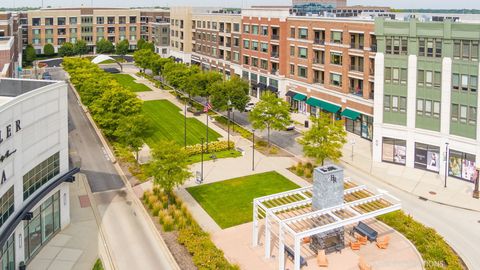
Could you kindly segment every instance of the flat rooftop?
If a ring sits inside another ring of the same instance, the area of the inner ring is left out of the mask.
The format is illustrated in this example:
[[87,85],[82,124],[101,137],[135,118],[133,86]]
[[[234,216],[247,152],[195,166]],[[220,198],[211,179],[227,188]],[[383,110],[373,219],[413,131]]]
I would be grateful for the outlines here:
[[2,78],[0,81],[0,99],[3,100],[11,99],[13,98],[48,85],[58,83],[58,81],[37,80],[15,79]]

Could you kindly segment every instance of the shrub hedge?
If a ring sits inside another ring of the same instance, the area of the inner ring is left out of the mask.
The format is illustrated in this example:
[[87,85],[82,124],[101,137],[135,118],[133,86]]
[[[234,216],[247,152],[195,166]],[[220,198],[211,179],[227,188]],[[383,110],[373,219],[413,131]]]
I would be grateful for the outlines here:
[[406,214],[402,211],[397,211],[377,217],[378,219],[401,233],[413,243],[422,256],[425,263],[425,269],[430,270],[450,269],[451,270],[460,270],[464,269],[461,259],[435,230],[424,225],[414,220],[411,216]]
[[167,232],[176,230],[178,233],[177,241],[184,246],[192,256],[193,263],[200,270],[239,270],[239,266],[230,264],[226,259],[222,250],[218,249],[212,241],[209,234],[203,231],[199,225],[195,221],[188,210],[186,205],[177,196],[173,195],[169,199],[166,193],[157,187],[150,191],[145,192],[142,199],[144,204],[153,216],[158,216],[159,222],[162,226],[163,230]]
[[[215,142],[210,142],[208,143],[208,147],[209,153],[218,152],[230,149],[232,149],[235,147],[235,143],[231,141],[229,145],[227,141],[213,141]],[[202,148],[201,144],[197,144],[195,145],[191,145],[186,147],[186,151],[188,156],[192,156],[194,155],[201,154],[202,150]],[[204,154],[206,151],[206,145],[203,146]]]
[[[252,132],[235,123],[234,124],[231,120],[230,124],[232,125],[232,130],[238,133],[243,137],[247,139],[251,140],[252,136]],[[227,125],[228,123],[228,119],[224,116],[217,116],[213,118],[219,123],[223,125]]]

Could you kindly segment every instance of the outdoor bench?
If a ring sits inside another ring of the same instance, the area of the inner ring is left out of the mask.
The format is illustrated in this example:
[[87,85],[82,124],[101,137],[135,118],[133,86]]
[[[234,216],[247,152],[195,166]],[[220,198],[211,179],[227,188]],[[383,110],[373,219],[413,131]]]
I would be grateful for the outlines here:
[[376,240],[378,235],[378,232],[373,229],[366,224],[362,222],[359,222],[357,226],[355,226],[353,230],[359,233],[360,235],[365,236],[367,237],[370,242],[372,242]]

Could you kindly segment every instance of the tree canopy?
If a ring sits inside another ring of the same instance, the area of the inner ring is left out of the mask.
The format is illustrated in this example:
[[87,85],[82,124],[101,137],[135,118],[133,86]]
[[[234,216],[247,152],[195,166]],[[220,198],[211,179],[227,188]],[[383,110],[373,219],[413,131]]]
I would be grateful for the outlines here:
[[[229,80],[218,82],[214,84],[210,87],[211,95],[211,101],[213,106],[218,109],[223,111],[228,109],[228,107],[238,109],[236,110],[243,111],[246,105],[250,100],[248,93],[249,87],[248,83],[237,76],[232,76]],[[232,104],[228,105],[229,100]]]
[[102,39],[96,42],[96,52],[99,54],[104,54],[113,53],[115,50],[115,48],[112,42],[107,39]]
[[36,56],[36,52],[34,48],[31,44],[28,44],[25,49],[25,62],[28,64],[32,64],[34,60],[35,62]]
[[281,130],[285,129],[287,125],[291,122],[290,117],[290,113],[289,111],[290,107],[288,103],[271,92],[267,91],[261,97],[260,101],[256,104],[255,108],[251,111],[249,115],[249,119],[255,129],[263,130],[267,128],[267,140],[269,146],[270,144],[270,129]]
[[46,44],[45,44],[43,49],[45,57],[46,56],[51,56],[55,54],[55,50],[52,44],[48,43]]
[[77,41],[74,45],[74,50],[75,54],[80,55],[80,56],[88,53],[88,47],[86,41],[82,40],[77,40]]
[[319,117],[311,117],[310,120],[312,124],[311,128],[307,131],[303,133],[303,137],[298,141],[303,147],[303,151],[305,156],[313,158],[319,163],[323,165],[325,160],[328,159],[337,162],[342,156],[342,148],[346,141],[346,132],[344,128],[343,120],[333,120],[330,114],[324,113],[322,112]]
[[58,50],[58,52],[59,56],[63,57],[68,56],[74,56],[75,54],[75,49],[73,44],[69,42],[65,42]]
[[127,54],[130,46],[129,41],[126,39],[124,39],[117,44],[116,49],[116,54],[123,56]]

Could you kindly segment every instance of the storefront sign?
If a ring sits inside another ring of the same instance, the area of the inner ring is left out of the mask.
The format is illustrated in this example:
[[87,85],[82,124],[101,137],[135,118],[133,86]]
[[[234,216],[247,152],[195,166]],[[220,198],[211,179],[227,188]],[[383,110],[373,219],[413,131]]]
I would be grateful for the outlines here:
[[437,172],[439,172],[440,161],[439,158],[440,148],[436,146],[428,145],[419,143],[415,143],[415,156],[414,160],[415,164],[415,168],[417,168]]
[[382,161],[391,162],[393,163],[405,165],[406,161],[406,141],[397,139],[383,137],[382,154]]
[[4,140],[9,138],[15,133],[19,132],[21,129],[21,125],[20,120],[16,120],[15,123],[9,124],[0,130],[0,144],[3,143]]
[[462,179],[467,181],[474,182],[474,175],[476,170],[475,157],[474,155],[453,150],[450,150],[449,157],[449,175],[455,177]]

